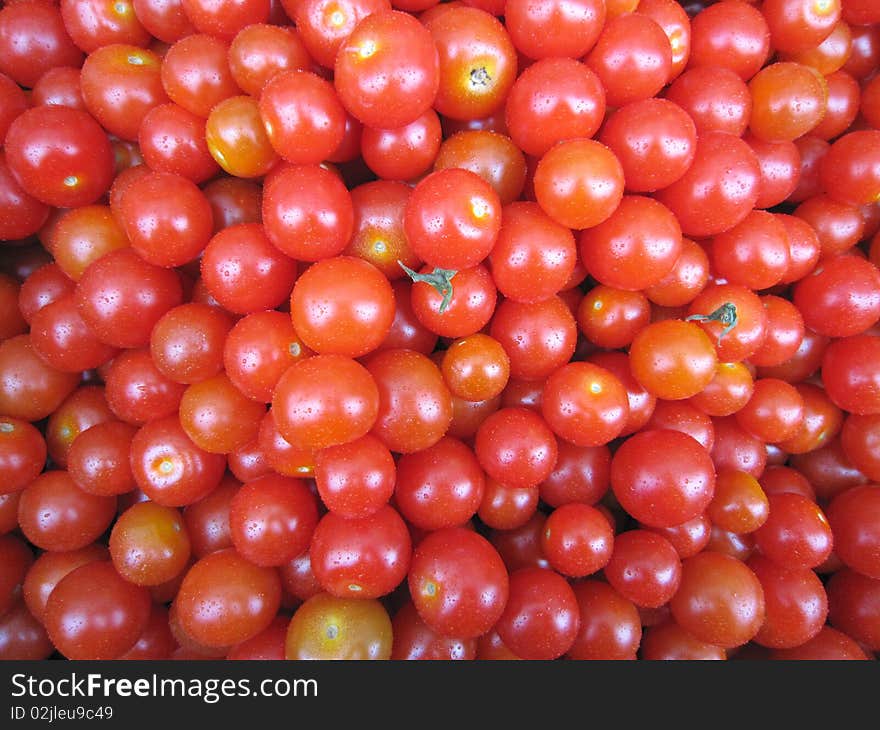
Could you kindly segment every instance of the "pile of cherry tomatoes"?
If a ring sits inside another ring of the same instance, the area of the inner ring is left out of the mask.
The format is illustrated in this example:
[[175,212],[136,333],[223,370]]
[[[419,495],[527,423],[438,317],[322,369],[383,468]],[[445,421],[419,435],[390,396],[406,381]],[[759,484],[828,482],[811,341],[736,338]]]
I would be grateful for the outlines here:
[[874,0],[340,0],[5,0],[0,15],[0,658],[139,659],[873,659],[880,648],[880,3]]

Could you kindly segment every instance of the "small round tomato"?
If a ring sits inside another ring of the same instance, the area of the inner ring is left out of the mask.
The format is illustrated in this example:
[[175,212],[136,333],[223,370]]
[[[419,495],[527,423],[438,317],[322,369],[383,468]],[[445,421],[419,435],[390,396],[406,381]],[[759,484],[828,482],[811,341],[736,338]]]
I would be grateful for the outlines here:
[[287,563],[307,550],[319,518],[317,501],[304,481],[276,474],[268,474],[243,485],[232,498],[229,505],[229,526],[232,543],[240,555],[254,564],[266,567],[277,566]]
[[319,353],[355,357],[360,357],[376,349],[387,336],[394,318],[394,296],[390,284],[381,272],[369,262],[357,257],[339,256],[316,262],[300,276],[294,285],[290,300],[290,310],[294,327],[306,346]]
[[114,524],[109,540],[110,554],[114,566],[123,578],[137,585],[146,586],[159,585],[176,577],[186,568],[190,557],[190,543],[183,518],[177,509],[147,501],[134,504],[120,515]]
[[331,83],[309,71],[291,70],[276,75],[267,84],[260,94],[259,107],[260,115],[271,145],[282,158],[293,164],[318,164],[324,161],[339,147],[345,132],[345,111]]
[[672,270],[682,251],[682,230],[674,214],[664,205],[651,198],[640,196],[624,196],[615,210],[607,219],[581,233],[579,239],[579,251],[582,262],[592,276],[601,284],[629,291],[642,290],[657,284]]
[[315,450],[354,441],[369,432],[380,416],[381,394],[376,380],[368,369],[353,359],[338,355],[316,355],[295,363],[282,375],[275,388],[270,413],[281,435],[292,444],[301,449]]
[[834,537],[829,521],[821,507],[802,495],[791,493],[769,494],[769,514],[767,520],[754,533],[756,544],[763,555],[785,568],[816,568],[828,558],[833,547]]
[[10,125],[4,143],[6,161],[16,180],[29,195],[46,204],[63,208],[71,208],[94,203],[109,190],[114,174],[113,152],[107,134],[93,117],[84,111],[60,106],[42,106],[29,109],[18,116]]
[[393,507],[385,505],[369,516],[361,518],[344,518],[331,512],[326,513],[320,520],[313,534],[310,547],[311,564],[316,578],[324,590],[338,597],[366,599],[377,598],[391,593],[406,577],[410,565],[412,549],[410,534],[405,522]]
[[276,167],[265,179],[262,200],[262,221],[270,241],[284,253],[297,261],[316,261],[338,255],[346,248],[353,231],[354,213],[351,195],[341,179],[333,172],[317,165],[283,166]]
[[133,647],[149,621],[151,602],[147,588],[134,585],[120,576],[109,561],[96,561],[80,566],[60,580],[50,595],[46,605],[45,624],[53,645],[68,659],[108,660],[116,659]]
[[544,529],[541,535],[541,547],[551,567],[563,575],[574,578],[582,578],[605,568],[611,558],[614,540],[613,530],[606,516],[598,509],[592,506],[576,502],[559,506],[551,512],[544,524]]
[[507,570],[499,554],[489,541],[473,531],[458,526],[433,531],[415,547],[408,575],[409,591],[419,615],[427,625],[442,635],[468,639],[483,635],[496,624],[507,604],[509,583]]
[[579,446],[599,446],[609,442],[621,434],[629,416],[629,407],[626,389],[618,378],[611,372],[595,364],[586,362],[575,362],[564,365],[548,377],[542,390],[541,411],[543,418],[556,435]]
[[536,413],[524,408],[502,408],[486,418],[477,431],[474,449],[479,463],[490,477],[503,484],[513,487],[525,487],[536,486],[550,476],[558,455],[558,448],[556,438],[544,419]]
[[565,578],[551,570],[535,567],[525,567],[511,573],[509,580],[509,597],[504,610],[496,625],[496,629],[505,645],[523,659],[548,660],[562,656],[570,649],[576,640],[580,622],[580,609],[574,591]]
[[363,660],[386,660],[391,658],[394,633],[391,620],[386,610],[378,600],[359,598],[339,598],[326,593],[319,593],[307,599],[295,612],[288,625],[285,643],[285,658],[292,660],[310,659]]
[[315,480],[318,493],[327,509],[346,518],[368,517],[388,502],[394,492],[397,466],[389,449],[377,438],[370,433],[354,441],[321,449],[315,453]]
[[677,552],[669,540],[657,532],[639,529],[625,531],[615,536],[613,550],[604,569],[604,576],[612,587],[637,606],[643,608],[658,608],[668,603],[678,589],[682,577],[681,560]]
[[501,201],[492,186],[474,172],[460,168],[447,168],[430,173],[414,189],[406,204],[404,216],[405,233],[415,255],[430,266],[455,270],[475,266],[488,256],[497,239],[501,224]]
[[366,126],[380,128],[397,128],[413,122],[433,105],[438,92],[440,77],[438,52],[430,33],[415,17],[397,10],[381,10],[362,18],[339,47],[334,64],[334,86],[345,109]]
[[692,437],[679,431],[664,429],[640,431],[627,439],[615,453],[611,465],[611,486],[618,501],[629,514],[643,524],[655,527],[671,527],[695,518],[707,508],[714,494],[716,474],[709,452]]
[[[366,367],[378,389],[378,411],[372,431],[391,451],[403,454],[417,452],[436,444],[446,433],[452,420],[452,396],[437,365],[427,356],[415,351],[406,349],[388,349],[373,354],[366,360]],[[332,387],[340,387],[337,382]]]
[[200,559],[187,571],[173,604],[181,627],[192,640],[209,647],[225,647],[245,641],[263,631],[276,616],[281,602],[281,582],[275,569],[256,566],[243,558],[233,549],[224,549],[210,554]]
[[723,648],[731,648],[745,644],[757,635],[765,619],[766,605],[760,580],[747,565],[733,557],[717,552],[705,551],[683,561],[681,583],[670,603],[671,614],[679,625],[698,639]]
[[619,205],[624,191],[624,172],[620,162],[612,151],[603,144],[591,139],[573,139],[560,142],[541,156],[534,173],[534,191],[538,204],[554,220],[560,224],[575,229],[584,229],[595,226],[609,218]]
[[408,523],[419,529],[432,530],[463,525],[476,514],[484,494],[485,476],[475,455],[471,448],[455,438],[445,436],[435,444],[417,452],[402,455],[397,464],[397,476],[394,493],[394,504]]
[[668,400],[688,399],[703,390],[711,381],[715,375],[718,359],[712,342],[700,326],[692,322],[670,319],[652,323],[636,334],[630,347],[630,359],[633,375],[644,388],[658,397]]

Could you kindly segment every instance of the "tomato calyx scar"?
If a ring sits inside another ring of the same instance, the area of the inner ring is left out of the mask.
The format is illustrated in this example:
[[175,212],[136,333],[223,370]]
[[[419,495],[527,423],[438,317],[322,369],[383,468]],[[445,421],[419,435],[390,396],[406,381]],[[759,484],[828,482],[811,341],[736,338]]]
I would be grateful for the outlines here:
[[453,294],[452,280],[458,271],[436,267],[430,273],[419,273],[410,268],[398,259],[398,263],[410,278],[414,282],[422,282],[431,286],[443,297],[438,310],[441,314],[449,307]]
[[718,343],[737,325],[737,313],[736,306],[730,302],[726,302],[715,310],[708,314],[696,314],[686,317],[685,321],[716,321],[724,325],[724,327],[718,337]]

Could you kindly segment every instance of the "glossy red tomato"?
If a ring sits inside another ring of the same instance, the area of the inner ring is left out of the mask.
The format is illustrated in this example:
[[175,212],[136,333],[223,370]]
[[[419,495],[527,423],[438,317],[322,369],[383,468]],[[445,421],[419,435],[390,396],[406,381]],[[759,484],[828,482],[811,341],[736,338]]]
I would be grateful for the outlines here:
[[389,594],[406,578],[412,557],[412,544],[409,531],[403,519],[393,507],[385,505],[369,516],[360,518],[344,518],[331,512],[326,513],[315,528],[310,545],[311,564],[316,578],[324,590],[339,598],[376,598]]
[[187,571],[174,602],[181,628],[197,642],[209,647],[226,647],[249,639],[266,629],[277,614],[281,600],[281,582],[274,568],[259,567],[242,558],[234,549],[224,549],[210,554],[200,559]]
[[134,585],[121,577],[110,562],[98,561],[88,563],[72,571],[60,580],[50,595],[46,605],[45,622],[51,641],[67,659],[82,659],[101,660],[116,659],[134,646],[147,624],[150,614],[150,594],[146,588]]
[[295,363],[282,375],[275,388],[270,413],[281,435],[288,441],[301,449],[314,450],[350,442],[367,434],[380,416],[381,395],[377,382],[369,370],[353,359],[338,355],[316,355]]
[[497,622],[506,606],[508,598],[509,582],[507,570],[499,554],[489,541],[471,530],[458,527],[432,531],[415,547],[408,575],[408,583],[413,602],[422,620],[441,635],[465,638],[474,638],[486,633]]
[[339,47],[334,64],[334,86],[344,107],[357,119],[368,126],[380,128],[397,128],[413,122],[433,104],[439,88],[440,76],[438,52],[430,33],[414,17],[397,10],[382,10],[363,17]]
[[9,127],[4,144],[6,162],[18,182],[26,192],[38,200],[52,206],[71,208],[96,202],[110,187],[114,175],[113,154],[107,134],[93,117],[85,111],[59,106],[42,106],[29,109],[18,116]]
[[504,610],[496,625],[496,629],[505,645],[523,659],[545,660],[554,659],[566,653],[576,640],[580,624],[580,608],[573,589],[561,575],[545,568],[525,567],[511,573],[509,581],[509,597]]
[[641,523],[656,527],[670,527],[681,524],[700,515],[713,499],[715,484],[715,469],[708,451],[692,437],[682,432],[666,429],[645,430],[630,436],[615,453],[611,466],[611,483],[615,496],[626,511]]

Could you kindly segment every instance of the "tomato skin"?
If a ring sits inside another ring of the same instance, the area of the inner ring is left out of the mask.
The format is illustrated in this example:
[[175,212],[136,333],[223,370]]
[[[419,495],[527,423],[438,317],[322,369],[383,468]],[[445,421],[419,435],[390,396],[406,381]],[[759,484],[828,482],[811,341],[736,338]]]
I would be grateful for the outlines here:
[[348,112],[367,126],[379,128],[397,128],[413,122],[433,104],[439,87],[439,62],[437,50],[428,30],[413,17],[398,10],[380,10],[361,19],[348,37],[339,47],[334,64],[334,83],[341,102]]
[[539,302],[527,303],[504,299],[497,306],[490,322],[489,334],[501,343],[510,360],[510,378],[532,381],[541,381],[572,358],[577,344],[577,324],[571,311],[557,294]]
[[81,87],[84,102],[88,110],[108,132],[123,140],[137,142],[141,124],[150,110],[169,100],[163,87],[160,74],[162,59],[150,50],[127,44],[118,43],[101,47],[89,55],[84,62],[81,74]]
[[650,324],[636,334],[630,347],[630,359],[633,376],[649,392],[660,398],[668,400],[681,400],[692,397],[703,390],[711,381],[715,374],[718,358],[711,340],[696,323],[677,320],[665,320]]
[[641,621],[636,606],[609,585],[599,580],[588,579],[574,583],[573,588],[578,603],[581,620],[578,632],[574,642],[565,655],[567,659],[580,660],[634,660],[643,636]]
[[440,114],[451,119],[468,120],[486,117],[496,112],[502,107],[517,74],[516,52],[508,32],[499,19],[479,7],[460,6],[449,8],[453,12],[442,12],[424,21],[438,53],[439,83],[433,105]]
[[182,7],[181,0],[133,0],[133,7],[136,15],[141,23],[153,37],[167,44],[172,44],[184,37],[195,33],[195,29]]
[[[270,413],[280,433],[285,439],[301,449],[313,450],[350,442],[365,435],[374,426],[380,413],[381,401],[377,383],[369,371],[353,359],[338,355],[316,355],[293,364],[281,377],[275,389]],[[341,384],[347,385],[343,391]]]
[[556,462],[558,451],[557,441],[550,428],[541,416],[525,408],[502,408],[486,418],[477,431],[474,448],[478,461],[489,476],[502,484],[524,488],[538,485],[549,476]]
[[880,494],[875,485],[863,485],[847,489],[835,497],[828,506],[826,512],[834,538],[834,552],[845,565],[869,577],[876,579],[880,578],[880,542],[876,527],[876,516],[880,507]]
[[331,511],[348,518],[367,517],[388,502],[394,492],[397,466],[391,453],[381,441],[370,433],[349,443],[318,450],[315,454],[315,479],[318,492],[324,505]]
[[728,649],[745,644],[757,634],[765,617],[765,604],[763,591],[759,579],[745,564],[734,558],[720,553],[704,551],[684,561],[682,565],[682,581],[679,589],[671,600],[670,605],[673,617],[681,627],[703,641]]
[[0,494],[12,494],[23,489],[42,472],[46,462],[47,448],[44,436],[34,425],[24,420],[3,416],[0,420],[0,480]]
[[12,121],[30,106],[28,99],[23,89],[7,75],[0,73],[0,101],[3,102],[0,113],[0,139],[5,138],[6,133]]
[[228,64],[228,44],[219,38],[199,33],[189,33],[173,43],[163,56],[160,73],[162,86],[168,98],[197,116],[207,119],[213,107],[225,99],[239,94],[240,90],[234,80]]
[[817,568],[829,557],[833,548],[834,535],[825,513],[819,506],[802,495],[790,493],[781,493],[768,496],[770,509],[768,518],[754,534],[757,546],[763,554],[783,567],[794,568]]
[[275,474],[270,474],[244,484],[231,499],[229,509],[230,534],[234,546],[241,556],[256,565],[266,567],[281,566],[307,550],[319,518],[317,500],[303,481]]
[[133,584],[144,586],[159,585],[175,578],[186,568],[190,558],[190,544],[182,516],[178,510],[148,501],[136,503],[123,512],[114,524],[109,541],[111,557],[114,566],[121,576]]
[[659,429],[639,432],[629,437],[614,454],[611,466],[611,483],[615,496],[627,512],[640,522],[653,527],[673,527],[696,517],[708,507],[714,493],[715,473],[708,451],[693,438],[679,431]]
[[445,436],[435,444],[417,452],[402,455],[397,463],[397,476],[394,492],[394,505],[408,523],[417,528],[430,531],[463,525],[476,514],[483,497],[485,486],[485,476],[476,457],[467,445],[449,436]]
[[423,621],[440,634],[468,639],[477,637],[487,632],[500,618],[508,599],[508,573],[500,556],[488,540],[468,529],[455,527],[430,532],[415,548],[408,573],[408,583],[413,602]]
[[350,193],[337,175],[317,165],[284,166],[276,167],[265,180],[262,201],[262,221],[270,241],[281,251],[295,260],[312,262],[338,255],[346,248],[353,230],[354,212]]
[[48,219],[50,211],[50,206],[25,191],[21,184],[17,181],[6,160],[5,153],[0,149],[0,240],[14,240],[23,239],[36,233]]
[[327,593],[319,593],[309,598],[296,610],[287,627],[284,655],[286,659],[386,660],[392,657],[392,643],[396,633],[386,610],[379,601],[372,599],[337,598]]
[[880,413],[880,398],[877,391],[880,386],[880,374],[876,366],[878,354],[877,341],[872,335],[863,334],[838,339],[831,342],[825,352],[822,363],[822,380],[828,395],[837,406],[844,410],[857,415],[870,415]]
[[179,418],[175,414],[147,422],[133,437],[131,449],[131,466],[137,486],[151,499],[161,505],[176,507],[186,506],[203,498],[216,488],[222,478],[226,465],[225,455],[208,453],[194,444],[181,426]]
[[758,644],[774,649],[787,649],[801,646],[812,639],[821,631],[828,615],[828,601],[823,584],[814,571],[808,569],[792,570],[782,568],[760,554],[751,556],[747,564],[760,580],[765,598],[766,613],[764,623],[752,641]]
[[[498,298],[495,283],[487,265],[479,265],[457,271],[450,281],[453,292],[447,307],[442,312],[444,296],[432,285],[424,281],[415,281],[410,290],[410,304],[416,319],[428,330],[438,335],[449,338],[466,337],[480,332],[492,318]],[[434,269],[424,265],[418,274],[430,274]]]
[[45,106],[28,109],[16,118],[9,127],[4,144],[6,162],[16,179],[25,191],[41,202],[63,208],[72,208],[93,203],[109,190],[114,174],[113,154],[107,135],[94,118],[84,111],[58,106]]
[[605,89],[608,106],[616,108],[635,101],[655,96],[668,82],[672,68],[672,51],[669,39],[659,24],[647,15],[635,13],[626,13],[607,20],[595,44],[586,58],[586,62],[599,77]]
[[847,568],[842,568],[833,574],[826,585],[829,606],[828,621],[831,626],[847,635],[859,643],[865,651],[876,652],[880,643],[880,622],[878,622],[878,601],[880,601],[880,582]]
[[[693,162],[683,176],[657,193],[656,199],[668,207],[677,217],[684,235],[699,238],[715,235],[728,230],[743,220],[754,207],[759,194],[760,168],[757,157],[748,144],[738,137],[724,132],[711,131],[701,134],[697,141]],[[725,171],[723,177],[716,174],[720,164]]]
[[257,223],[243,223],[225,227],[210,239],[204,249],[200,261],[200,270],[205,287],[210,293],[227,311],[238,314],[248,314],[276,308],[289,298],[298,272],[297,264],[271,244],[261,225]]
[[207,199],[194,182],[182,176],[169,172],[153,172],[131,183],[121,195],[118,212],[133,250],[149,263],[163,267],[176,267],[193,260],[205,249],[213,231],[213,215]]
[[874,324],[880,317],[880,275],[870,262],[853,255],[843,255],[820,262],[810,275],[797,282],[794,288],[793,302],[802,313],[806,326],[818,333],[832,337],[845,337],[859,334]]
[[571,58],[546,58],[531,65],[520,74],[512,85],[505,104],[505,119],[510,136],[520,150],[529,155],[541,157],[558,141],[579,137],[592,138],[599,129],[606,109],[605,90],[598,77],[588,66]]
[[614,538],[612,527],[600,509],[581,503],[570,503],[554,509],[547,518],[541,537],[541,547],[552,568],[563,575],[574,578],[581,578],[595,573],[605,567],[611,558]]
[[511,572],[509,580],[509,597],[504,611],[495,626],[503,642],[516,654],[524,659],[543,660],[555,659],[566,653],[575,642],[580,623],[580,609],[573,589],[561,575],[545,568],[527,567]]
[[403,454],[417,452],[436,444],[445,434],[452,420],[452,396],[438,367],[426,356],[416,351],[404,349],[389,349],[372,354],[366,361],[366,367],[376,383],[379,394],[378,411],[372,431],[391,451]]
[[509,299],[527,303],[540,301],[560,292],[574,271],[577,256],[574,236],[570,230],[554,221],[542,211],[535,202],[517,201],[504,207],[498,236],[489,254],[491,273],[499,292]]
[[588,53],[598,38],[606,19],[606,4],[597,0],[581,0],[569,6],[552,0],[538,4],[531,4],[522,0],[511,0],[504,5],[505,25],[517,50],[530,58],[537,59],[552,57],[580,58]]
[[137,429],[132,425],[121,421],[111,420],[91,426],[77,436],[71,444],[67,456],[68,470],[76,485],[84,491],[102,496],[109,496],[123,494],[132,490],[136,487],[129,460],[131,442]]
[[534,174],[534,186],[537,202],[550,217],[560,224],[573,229],[586,229],[605,221],[618,208],[624,191],[624,171],[618,159],[610,149],[600,142],[590,139],[572,139],[560,142],[541,156]]
[[830,626],[826,625],[821,628],[817,635],[800,646],[790,649],[781,649],[772,651],[770,657],[775,660],[792,661],[825,660],[869,660],[869,656],[854,639],[842,632]]
[[321,518],[313,534],[309,550],[314,574],[323,589],[336,597],[367,599],[380,597],[391,593],[406,577],[411,561],[412,545],[409,531],[403,519],[393,507],[386,505],[367,517],[347,519],[329,512]]
[[87,324],[102,341],[112,346],[125,348],[142,347],[149,343],[152,326],[170,309],[181,302],[183,294],[180,280],[176,272],[150,264],[128,247],[111,252],[89,265],[77,284],[76,292],[80,313]]
[[261,91],[259,105],[260,115],[272,146],[281,157],[291,164],[319,164],[329,157],[341,144],[345,130],[345,112],[331,84],[314,73],[302,70],[291,70],[275,75]]
[[724,0],[704,10],[694,17],[691,26],[691,52],[688,67],[719,65],[734,70],[746,81],[759,71],[767,59],[771,42],[769,25],[758,8],[736,0]]
[[47,601],[45,622],[52,643],[67,659],[84,659],[99,660],[116,659],[136,643],[149,619],[151,601],[147,589],[129,583],[118,574],[110,562],[100,561],[86,564],[74,570],[60,580]]
[[256,566],[248,562],[233,549],[226,549],[212,553],[197,561],[186,573],[174,603],[181,626],[194,640],[209,647],[224,647],[244,641],[258,634],[269,625],[277,613],[281,600],[281,582],[275,569]]
[[672,269],[682,250],[681,227],[672,212],[658,201],[642,196],[624,196],[615,211],[604,221],[579,234],[579,252],[582,261],[591,275],[602,284],[630,291],[642,290],[659,283]]
[[54,3],[45,3],[36,1],[7,4],[0,13],[0,73],[5,74],[24,87],[32,88],[46,69],[61,66],[80,67],[84,57],[81,49],[76,46],[66,30],[60,8]]
[[38,421],[51,415],[75,389],[81,380],[78,373],[64,372],[50,366],[38,355],[28,334],[21,334],[0,342],[0,414],[25,421]]
[[497,239],[501,224],[501,201],[491,185],[470,170],[449,168],[430,173],[417,184],[407,201],[404,214],[404,230],[415,255],[430,266],[456,270],[475,266],[488,256]]
[[696,149],[697,129],[690,115],[672,100],[652,97],[627,104],[615,110],[603,125],[598,139],[610,148],[618,158],[624,171],[626,189],[630,192],[651,192],[667,187],[683,176],[693,161]]
[[436,660],[453,661],[472,660],[476,658],[478,640],[442,635],[431,628],[422,620],[415,606],[411,601],[407,602],[397,610],[392,621],[393,640],[391,655],[392,660]]
[[123,350],[109,365],[105,374],[105,395],[108,405],[115,416],[124,422],[139,426],[152,419],[171,415],[176,412],[186,385],[172,380],[163,374],[155,365],[148,348]]
[[241,29],[253,24],[267,21],[270,13],[270,0],[222,0],[218,3],[207,0],[181,0],[182,7],[197,31],[219,37],[230,42]]
[[53,654],[55,650],[43,626],[31,613],[23,601],[19,601],[0,617],[0,659],[7,660],[23,660],[38,661],[47,659]]
[[541,412],[548,425],[556,435],[579,446],[599,446],[609,442],[621,434],[629,417],[629,405],[626,391],[622,383],[613,373],[593,363],[570,363],[558,369],[547,378],[542,391]]

